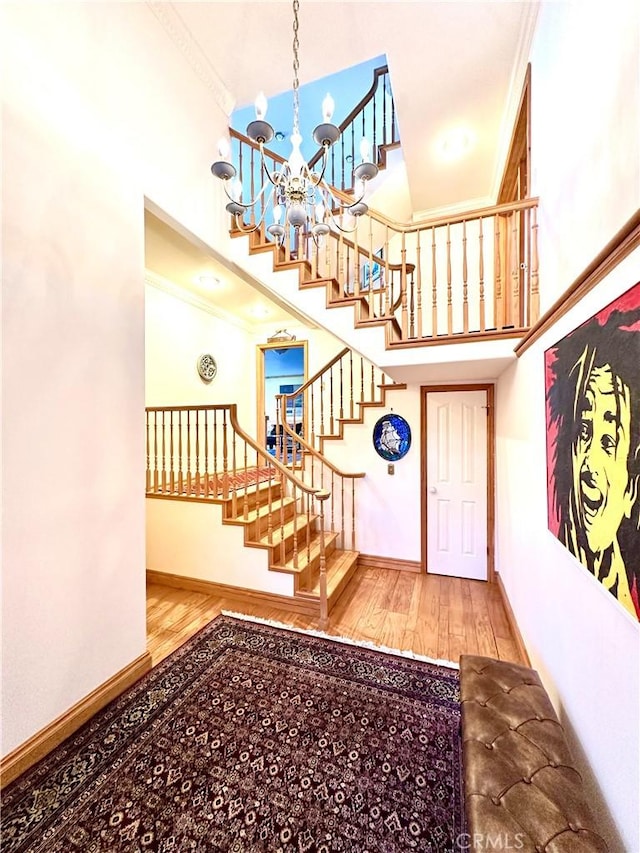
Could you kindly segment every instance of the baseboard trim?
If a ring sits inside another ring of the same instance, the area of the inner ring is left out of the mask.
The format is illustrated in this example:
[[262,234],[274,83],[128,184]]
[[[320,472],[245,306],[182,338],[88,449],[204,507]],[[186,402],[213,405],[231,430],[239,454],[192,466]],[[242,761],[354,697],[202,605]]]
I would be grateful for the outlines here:
[[502,581],[500,575],[496,571],[495,576],[498,589],[500,593],[508,621],[510,625],[515,642],[519,652],[527,666],[531,667],[531,662],[525,645],[517,624],[512,608]]
[[0,762],[0,787],[4,787],[32,766],[72,734],[91,717],[152,669],[151,654],[145,652],[77,703],[6,756]]
[[420,561],[414,561],[384,557],[376,556],[372,555],[360,554],[358,560],[358,567],[387,569],[405,571],[416,573],[421,573],[422,569]]
[[291,598],[273,593],[247,589],[219,583],[152,570],[147,570],[147,582],[204,594],[232,600],[238,602],[267,604],[282,610],[315,616],[319,615],[319,603],[314,600],[298,598]]

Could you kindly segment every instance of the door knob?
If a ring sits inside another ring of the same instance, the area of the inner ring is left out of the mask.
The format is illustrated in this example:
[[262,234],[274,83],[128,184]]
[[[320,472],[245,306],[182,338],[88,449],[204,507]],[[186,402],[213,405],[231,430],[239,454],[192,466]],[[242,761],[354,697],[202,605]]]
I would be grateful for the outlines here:
[[437,490],[435,486],[431,486],[429,489],[429,493],[432,494],[438,493],[437,492]]

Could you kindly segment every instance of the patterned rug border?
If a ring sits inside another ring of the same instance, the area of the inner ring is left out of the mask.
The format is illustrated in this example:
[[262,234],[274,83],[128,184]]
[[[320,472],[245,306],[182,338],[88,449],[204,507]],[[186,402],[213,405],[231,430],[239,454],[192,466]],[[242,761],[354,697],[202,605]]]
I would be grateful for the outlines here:
[[409,649],[399,649],[375,644],[370,641],[353,639],[329,634],[317,629],[304,629],[289,625],[278,621],[227,610],[220,610],[222,615],[242,621],[250,622],[315,637],[386,654],[414,660],[452,669],[459,670],[459,663],[444,659],[436,659],[415,653]]

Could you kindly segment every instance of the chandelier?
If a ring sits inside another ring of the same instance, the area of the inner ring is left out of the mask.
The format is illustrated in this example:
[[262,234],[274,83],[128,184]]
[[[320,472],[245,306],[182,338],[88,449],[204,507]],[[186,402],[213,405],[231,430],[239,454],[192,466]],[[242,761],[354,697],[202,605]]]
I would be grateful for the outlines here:
[[[253,232],[263,224],[267,211],[271,210],[272,222],[265,229],[279,245],[284,241],[286,224],[295,230],[296,236],[309,233],[317,243],[321,237],[329,233],[332,227],[347,233],[355,231],[357,219],[369,210],[364,200],[366,183],[377,175],[378,167],[370,158],[370,145],[364,136],[360,145],[361,162],[353,169],[354,185],[354,200],[346,203],[335,196],[331,188],[324,180],[330,149],[340,137],[340,129],[331,122],[335,103],[328,93],[322,104],[323,122],[313,130],[313,139],[322,149],[319,173],[309,167],[300,150],[302,139],[299,126],[299,55],[298,22],[299,0],[293,0],[293,125],[291,137],[292,151],[287,161],[276,171],[270,171],[265,161],[264,147],[274,136],[274,129],[265,119],[268,103],[262,92],[255,100],[256,118],[247,126],[246,134],[260,149],[260,172],[264,179],[263,185],[248,202],[243,200],[245,188],[234,167],[227,159],[229,148],[227,140],[221,140],[219,147],[220,158],[211,165],[213,175],[222,180],[227,199],[226,210],[235,217],[236,229]],[[244,213],[256,206],[260,199],[265,199],[259,221],[248,227],[244,222]],[[351,228],[345,224],[344,212],[350,215]]]

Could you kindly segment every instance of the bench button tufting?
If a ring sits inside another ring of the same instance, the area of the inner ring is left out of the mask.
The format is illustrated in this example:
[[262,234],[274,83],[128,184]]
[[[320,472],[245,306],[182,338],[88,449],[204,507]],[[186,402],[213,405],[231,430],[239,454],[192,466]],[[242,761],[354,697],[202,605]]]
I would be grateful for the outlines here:
[[497,806],[500,805],[500,799],[497,797],[492,797],[491,800],[493,804]]
[[488,749],[493,749],[493,744],[489,743],[485,743],[485,747]]
[[556,762],[552,760],[549,761],[549,766],[553,768],[557,768],[557,766],[558,766]]

